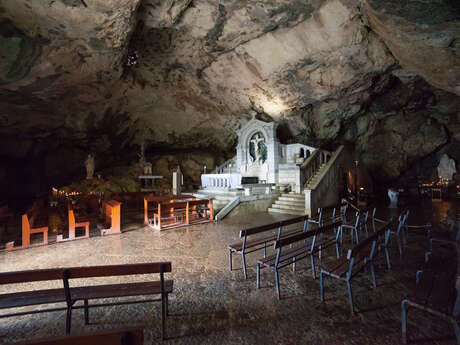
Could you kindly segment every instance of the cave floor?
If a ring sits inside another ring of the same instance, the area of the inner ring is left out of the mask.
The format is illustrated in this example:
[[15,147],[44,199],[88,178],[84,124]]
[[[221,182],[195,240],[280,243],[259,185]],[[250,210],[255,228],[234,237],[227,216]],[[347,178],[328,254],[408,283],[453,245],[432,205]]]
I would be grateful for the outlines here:
[[[160,232],[141,225],[143,214],[125,215],[125,232],[119,236],[99,237],[9,252],[0,253],[1,271],[9,271],[68,266],[134,263],[157,261],[172,261],[173,272],[166,275],[167,279],[174,279],[174,291],[170,296],[170,316],[167,321],[168,344],[397,344],[401,343],[400,302],[415,286],[415,271],[423,265],[425,245],[424,236],[409,232],[405,261],[401,262],[396,244],[391,246],[392,271],[385,270],[383,254],[377,256],[376,274],[377,288],[372,289],[367,271],[352,282],[357,314],[350,316],[345,283],[325,277],[325,303],[321,302],[319,296],[319,279],[312,279],[309,260],[298,262],[296,272],[292,273],[287,267],[280,271],[281,301],[277,300],[274,287],[274,278],[271,271],[262,270],[261,289],[256,289],[256,276],[255,263],[261,252],[247,255],[250,267],[247,281],[242,278],[240,255],[234,255],[234,270],[230,271],[228,266],[227,245],[237,240],[239,232],[244,227],[259,225],[290,216],[277,216],[262,212],[232,215],[217,224],[211,223]],[[105,329],[144,326],[145,344],[160,343],[160,303],[143,303],[90,309],[90,325],[85,327],[82,308],[73,312],[72,333],[77,334]],[[0,344],[32,339],[65,335],[65,311],[59,311],[0,319]],[[454,331],[448,323],[412,308],[409,313],[408,332],[410,341],[420,344],[455,344]],[[418,224],[443,219],[451,203],[446,202],[434,204],[429,203],[412,208],[408,224]],[[381,207],[376,214],[381,218],[388,217],[392,210]],[[18,286],[0,286],[0,292],[17,291]],[[51,282],[28,284],[27,290],[38,286],[51,286]],[[103,279],[92,279],[89,285],[108,281]],[[333,250],[326,253],[324,260],[335,255]],[[118,279],[130,280],[135,278],[111,278],[112,283]],[[344,246],[350,246],[349,238]]]

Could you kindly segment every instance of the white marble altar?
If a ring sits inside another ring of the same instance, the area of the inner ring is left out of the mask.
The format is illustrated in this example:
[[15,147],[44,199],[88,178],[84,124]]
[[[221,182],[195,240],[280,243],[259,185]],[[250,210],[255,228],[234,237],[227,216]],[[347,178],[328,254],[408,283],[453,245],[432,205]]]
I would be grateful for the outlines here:
[[226,174],[201,174],[201,183],[203,188],[228,188],[233,189],[241,186],[242,175],[238,173]]

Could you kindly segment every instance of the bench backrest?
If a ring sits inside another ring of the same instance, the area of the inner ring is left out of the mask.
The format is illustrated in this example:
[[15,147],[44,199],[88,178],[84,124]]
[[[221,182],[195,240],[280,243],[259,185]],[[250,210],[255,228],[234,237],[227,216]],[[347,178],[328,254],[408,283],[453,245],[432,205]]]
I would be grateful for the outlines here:
[[211,202],[210,201],[209,199],[198,199],[200,200],[195,200],[187,202],[189,203],[189,207],[192,206],[207,205]]
[[71,229],[75,229],[76,224],[75,217],[73,209],[69,209],[68,212],[68,216],[69,228]]
[[145,197],[144,200],[148,202],[159,202],[175,200],[190,199],[194,199],[196,198],[192,195],[164,195],[162,196],[157,196]]
[[0,284],[9,284],[29,282],[44,281],[54,280],[58,280],[63,278],[63,268],[54,268],[52,269],[45,269],[31,270],[11,272],[4,272],[0,273]]
[[378,230],[378,231],[375,232],[370,236],[361,241],[348,251],[347,258],[348,260],[359,255],[361,251],[365,250],[370,246],[372,242],[377,241],[379,237],[389,231],[394,224],[395,220],[392,219]]
[[309,231],[300,233],[284,238],[275,241],[274,248],[275,249],[281,248],[281,247],[292,244],[296,242],[301,241],[314,236],[317,236],[330,230],[338,227],[342,225],[341,221],[333,223],[318,228],[312,231]]
[[62,270],[66,271],[67,278],[82,278],[97,277],[116,276],[140,274],[172,272],[171,262],[155,262],[153,263],[125,264],[118,265],[98,266],[75,267],[65,268]]
[[185,209],[187,205],[187,202],[177,202],[171,201],[173,202],[163,202],[158,204],[158,208],[163,210],[172,209],[180,209],[184,208]]
[[308,220],[308,216],[306,214],[305,216],[301,216],[293,218],[264,225],[242,230],[240,232],[240,236],[241,238],[247,236],[253,235],[259,233],[274,229],[278,229],[284,226],[285,226],[301,222],[303,221],[304,222]]

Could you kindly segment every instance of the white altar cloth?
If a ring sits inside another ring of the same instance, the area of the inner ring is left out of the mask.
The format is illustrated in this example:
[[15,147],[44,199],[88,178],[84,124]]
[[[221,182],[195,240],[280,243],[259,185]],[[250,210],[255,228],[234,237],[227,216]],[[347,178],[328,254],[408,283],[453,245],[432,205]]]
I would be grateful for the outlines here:
[[233,173],[229,174],[201,174],[201,183],[203,188],[214,187],[236,188],[241,185],[242,179],[242,175],[238,173]]

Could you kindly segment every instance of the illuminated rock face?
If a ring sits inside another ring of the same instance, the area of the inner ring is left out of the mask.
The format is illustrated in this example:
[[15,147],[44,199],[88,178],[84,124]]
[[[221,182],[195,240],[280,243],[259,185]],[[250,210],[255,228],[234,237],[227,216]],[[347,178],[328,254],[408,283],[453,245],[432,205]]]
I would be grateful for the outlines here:
[[148,154],[180,152],[209,152],[222,160],[234,152],[238,129],[250,119],[249,113],[254,110],[262,120],[278,122],[278,136],[282,142],[297,142],[316,146],[344,142],[353,144],[376,178],[393,180],[420,158],[454,145],[460,138],[458,82],[459,78],[458,7],[455,3],[441,0],[425,8],[422,1],[410,2],[412,8],[395,1],[363,0],[264,0],[230,0],[223,2],[211,0],[37,0],[0,1],[0,157],[9,160],[9,166],[0,168],[0,184],[15,178],[26,164],[28,171],[38,170],[48,179],[72,179],[85,174],[82,165],[88,152],[94,152],[102,168],[122,161],[127,164],[136,160],[139,145],[145,141]]

